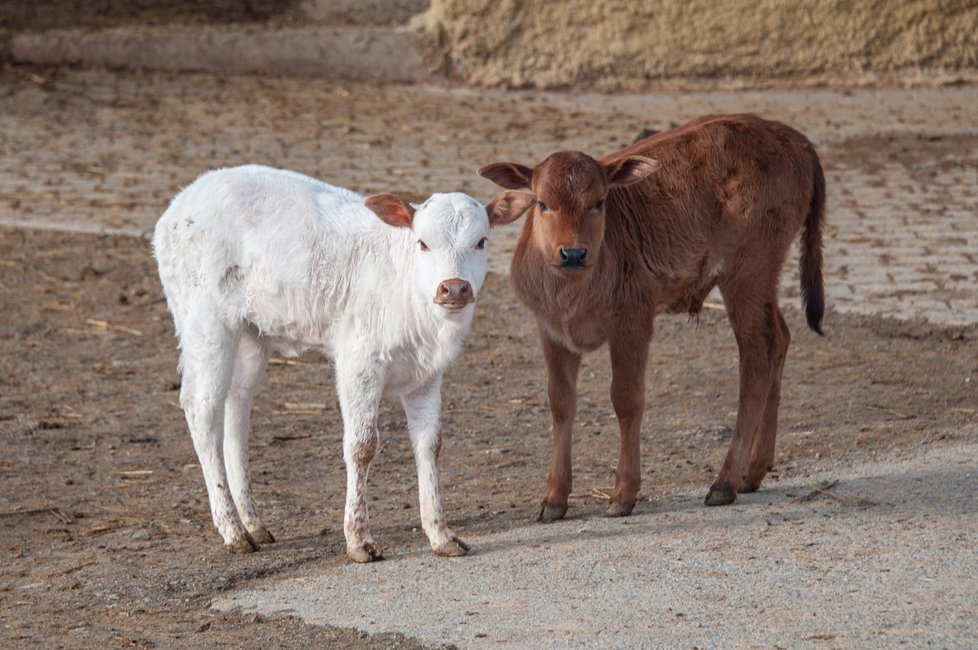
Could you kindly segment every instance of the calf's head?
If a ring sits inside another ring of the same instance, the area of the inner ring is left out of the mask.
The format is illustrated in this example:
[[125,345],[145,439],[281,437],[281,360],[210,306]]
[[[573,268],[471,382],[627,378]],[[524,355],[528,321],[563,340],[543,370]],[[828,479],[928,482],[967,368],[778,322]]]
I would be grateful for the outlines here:
[[645,178],[659,167],[658,161],[640,156],[631,156],[605,165],[583,153],[574,151],[561,151],[551,155],[533,169],[516,163],[502,162],[486,165],[478,170],[479,175],[508,190],[529,188],[537,200],[525,227],[530,231],[530,240],[545,256],[551,267],[564,274],[580,274],[595,265],[604,235],[606,204],[611,188],[633,184]]
[[378,194],[366,198],[364,204],[389,226],[410,230],[411,236],[410,254],[413,258],[409,267],[413,286],[443,313],[459,314],[474,302],[486,275],[488,255],[487,244],[491,227],[511,222],[523,214],[534,203],[533,196],[518,192],[505,192],[485,206],[463,193],[434,194],[418,206],[410,205],[394,194]]

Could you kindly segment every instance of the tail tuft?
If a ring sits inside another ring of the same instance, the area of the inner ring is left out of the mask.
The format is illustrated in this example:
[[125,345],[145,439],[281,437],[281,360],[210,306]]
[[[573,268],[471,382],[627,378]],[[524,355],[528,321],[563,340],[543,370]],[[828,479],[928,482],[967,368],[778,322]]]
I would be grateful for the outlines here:
[[824,220],[825,202],[825,181],[823,171],[817,155],[812,148],[812,154],[814,161],[813,191],[809,213],[806,218],[801,240],[801,252],[799,265],[802,301],[805,308],[807,322],[810,328],[818,334],[823,335],[821,324],[824,313],[825,303],[822,269],[822,228]]

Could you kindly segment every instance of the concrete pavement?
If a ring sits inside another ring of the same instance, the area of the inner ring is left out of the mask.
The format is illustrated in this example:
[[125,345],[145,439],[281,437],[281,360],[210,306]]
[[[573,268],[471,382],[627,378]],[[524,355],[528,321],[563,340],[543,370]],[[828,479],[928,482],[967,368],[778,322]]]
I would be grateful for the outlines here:
[[587,518],[535,525],[469,539],[474,552],[458,560],[439,559],[425,550],[399,552],[380,563],[326,567],[314,577],[285,580],[237,591],[212,603],[215,608],[264,614],[290,613],[312,623],[356,628],[371,633],[398,632],[434,646],[451,643],[463,648],[735,648],[808,648],[969,647],[978,636],[978,557],[973,550],[978,546],[978,445],[969,443],[920,450],[897,462],[863,462],[837,467],[827,463],[809,478],[777,481],[723,509],[701,506],[702,488],[681,491],[639,506],[637,515],[624,519]]

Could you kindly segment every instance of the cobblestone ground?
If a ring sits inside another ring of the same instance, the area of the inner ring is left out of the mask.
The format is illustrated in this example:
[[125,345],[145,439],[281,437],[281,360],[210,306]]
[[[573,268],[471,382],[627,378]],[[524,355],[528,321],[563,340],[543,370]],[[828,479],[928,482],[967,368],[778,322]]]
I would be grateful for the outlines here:
[[[478,166],[501,158],[531,163],[559,148],[578,148],[598,155],[628,143],[644,127],[662,128],[706,112],[752,111],[793,124],[812,138],[824,158],[829,194],[825,272],[830,308],[948,327],[978,324],[978,124],[972,109],[978,102],[978,87],[964,86],[901,90],[825,90],[821,89],[608,96],[591,94],[519,92],[426,86],[373,86],[261,77],[6,68],[0,74],[0,223],[138,234],[150,229],[172,195],[206,168],[257,161],[298,170],[362,192],[396,191],[415,198],[433,191],[462,190],[488,201],[494,189],[473,173]],[[519,227],[511,225],[494,238],[494,270],[505,271]],[[790,268],[784,278],[786,302],[797,303],[797,276]]]
[[857,161],[837,161],[830,176],[835,185],[835,197],[831,203],[833,222],[829,244],[829,294],[838,309],[868,314],[884,314],[903,320],[922,318],[938,324],[965,325],[978,322],[978,139],[967,136],[951,136],[950,147],[943,144],[944,139],[932,136],[935,140],[922,143],[911,141],[901,146],[901,150],[886,158],[868,147],[864,158]]

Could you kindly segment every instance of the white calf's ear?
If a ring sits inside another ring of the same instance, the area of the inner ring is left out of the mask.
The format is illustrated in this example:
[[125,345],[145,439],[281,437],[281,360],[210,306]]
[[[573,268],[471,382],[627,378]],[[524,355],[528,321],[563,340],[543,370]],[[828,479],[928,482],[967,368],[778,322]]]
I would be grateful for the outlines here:
[[390,226],[408,228],[410,227],[416,210],[396,195],[388,193],[367,196],[364,201],[364,205]]
[[530,187],[533,170],[525,166],[514,163],[502,162],[487,165],[482,167],[477,170],[477,174],[488,180],[505,189],[516,190]]
[[516,220],[537,202],[533,195],[527,193],[514,191],[508,191],[502,193],[492,200],[486,207],[488,217],[491,227],[506,224]]
[[618,186],[630,185],[643,179],[659,169],[660,164],[657,160],[641,156],[631,156],[620,161],[607,165],[606,170],[611,185]]

